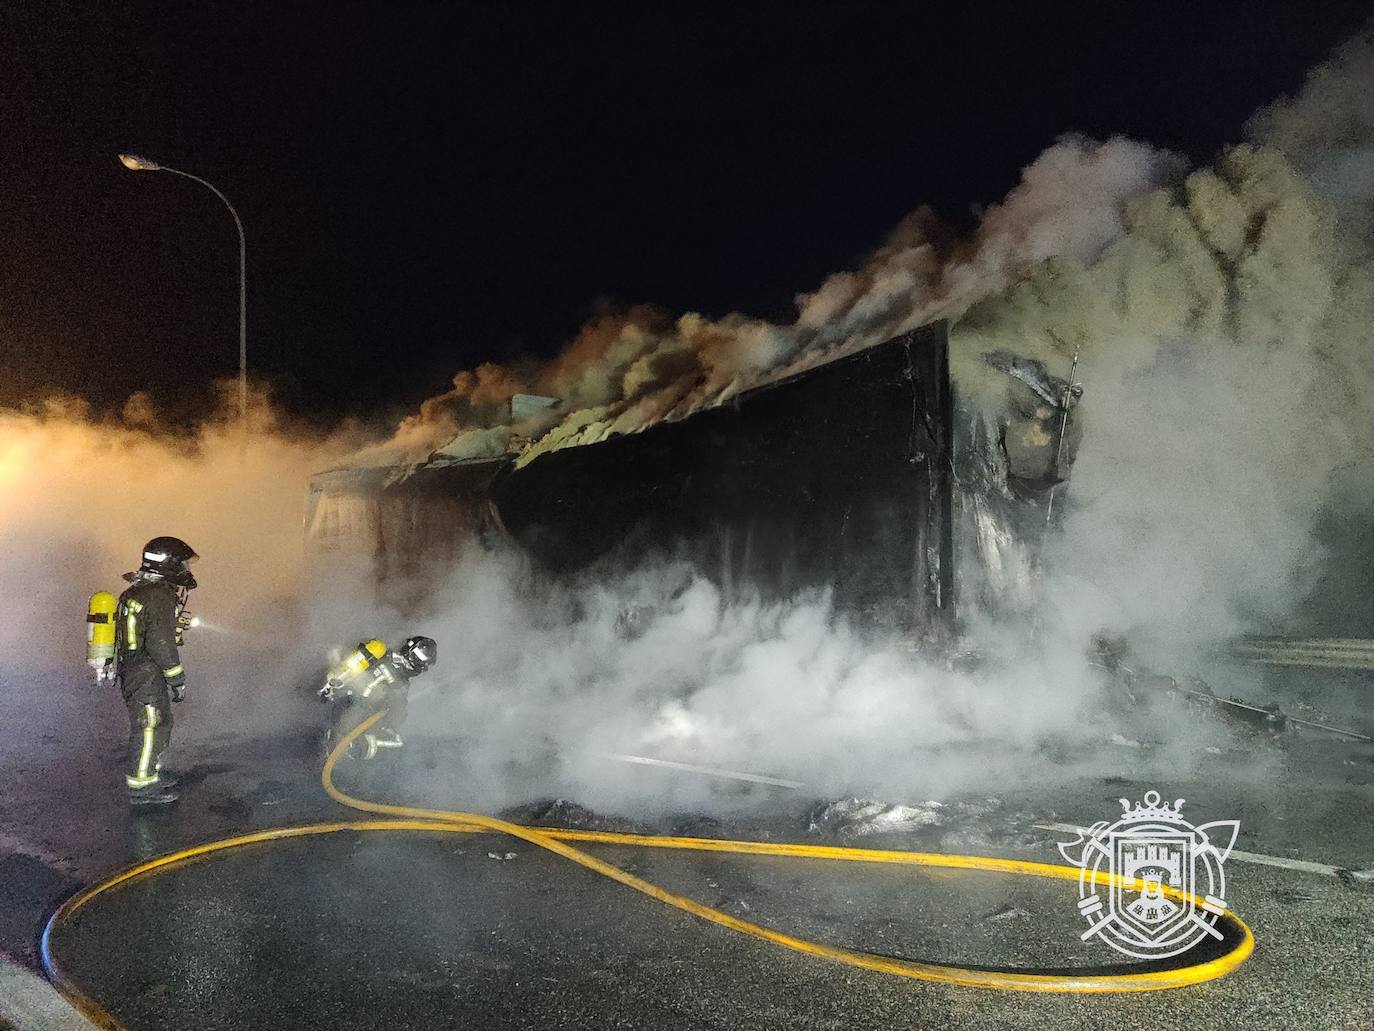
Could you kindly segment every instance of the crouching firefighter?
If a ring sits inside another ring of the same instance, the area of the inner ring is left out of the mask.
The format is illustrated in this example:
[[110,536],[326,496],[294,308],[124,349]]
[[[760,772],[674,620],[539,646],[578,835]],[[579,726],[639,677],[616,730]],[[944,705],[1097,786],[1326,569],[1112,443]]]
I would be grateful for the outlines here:
[[432,638],[413,635],[394,653],[379,638],[362,642],[329,673],[325,685],[317,692],[321,700],[337,704],[340,711],[325,736],[326,749],[332,749],[336,742],[374,713],[386,709],[384,718],[350,746],[349,757],[371,760],[383,749],[399,749],[405,744],[398,730],[406,718],[410,680],[424,673],[437,662],[437,646]]
[[135,806],[164,804],[176,801],[175,778],[162,770],[162,756],[169,744],[172,725],[171,703],[183,700],[187,683],[179,655],[182,631],[189,623],[183,615],[188,593],[197,586],[189,568],[198,556],[190,546],[176,537],[155,537],[144,546],[140,568],[124,577],[131,584],[119,597],[115,613],[117,679],[131,721],[125,779],[129,800]]

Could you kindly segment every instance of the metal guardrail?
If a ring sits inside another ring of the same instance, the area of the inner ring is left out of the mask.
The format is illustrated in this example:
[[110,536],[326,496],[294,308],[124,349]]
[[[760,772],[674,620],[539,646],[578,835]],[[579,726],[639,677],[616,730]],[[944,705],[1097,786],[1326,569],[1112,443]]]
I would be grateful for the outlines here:
[[1231,653],[1237,658],[1264,665],[1360,670],[1374,670],[1374,639],[1295,639],[1250,637],[1237,640],[1230,646]]

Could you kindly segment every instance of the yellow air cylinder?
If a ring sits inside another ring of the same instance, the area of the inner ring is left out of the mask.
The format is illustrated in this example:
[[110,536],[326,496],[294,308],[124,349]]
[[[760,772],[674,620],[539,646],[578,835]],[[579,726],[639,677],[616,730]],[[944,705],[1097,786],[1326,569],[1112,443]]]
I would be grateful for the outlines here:
[[383,658],[388,653],[385,643],[378,639],[372,639],[361,643],[344,661],[338,675],[359,674],[370,668],[376,660]]
[[117,600],[113,594],[101,591],[91,596],[86,617],[88,628],[87,662],[99,672],[114,659],[116,634],[115,619]]

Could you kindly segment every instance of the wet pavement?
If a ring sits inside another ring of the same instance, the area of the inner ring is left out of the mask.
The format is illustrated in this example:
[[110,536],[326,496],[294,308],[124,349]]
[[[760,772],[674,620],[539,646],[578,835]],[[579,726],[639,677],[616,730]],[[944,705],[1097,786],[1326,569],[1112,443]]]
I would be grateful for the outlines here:
[[[245,848],[129,885],[93,904],[54,943],[77,980],[131,1028],[862,1028],[877,1027],[1366,1028],[1374,1026],[1374,891],[1325,877],[1232,862],[1229,895],[1259,941],[1254,957],[1230,977],[1194,988],[1132,996],[1027,996],[922,983],[851,969],[754,941],[665,907],[534,847],[494,836],[347,832],[327,837]],[[319,790],[313,707],[276,711],[253,732],[223,732],[244,716],[180,706],[177,753],[194,757],[184,801],[166,811],[130,815],[116,776],[123,735],[123,709],[95,696],[56,691],[35,708],[15,689],[0,696],[6,747],[0,769],[0,949],[33,965],[42,922],[64,896],[124,865],[192,843],[263,827],[347,816]],[[1008,876],[590,846],[598,854],[657,883],[749,920],[827,942],[903,957],[990,966],[1091,966],[1118,958],[1098,945],[1080,943],[1074,884]],[[1167,792],[1186,797],[1191,819],[1241,818],[1240,849],[1360,868],[1374,867],[1374,756],[1368,748],[1310,738],[1276,745],[1257,739],[1237,747],[1274,750],[1265,788],[1226,776],[1235,758],[1217,754],[1214,769]],[[1150,786],[1119,780],[1018,788],[996,799],[951,800],[939,823],[895,833],[843,838],[841,828],[807,831],[813,800],[780,797],[765,813],[672,827],[686,833],[977,853],[1058,862],[1055,833],[1034,830],[1035,821],[1091,823],[1120,811],[1115,800]],[[427,801],[462,806],[437,786]],[[544,815],[586,818],[566,807]]]

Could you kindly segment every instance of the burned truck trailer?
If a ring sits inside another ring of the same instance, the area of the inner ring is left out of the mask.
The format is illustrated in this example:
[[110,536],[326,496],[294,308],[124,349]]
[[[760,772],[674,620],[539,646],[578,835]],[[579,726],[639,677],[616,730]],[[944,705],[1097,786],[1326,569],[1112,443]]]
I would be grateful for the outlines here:
[[776,599],[810,589],[832,589],[836,605],[870,624],[904,628],[928,624],[950,600],[953,580],[951,510],[951,405],[945,323],[940,323],[757,389],[686,418],[589,445],[564,448],[503,468],[490,485],[494,511],[511,537],[553,570],[579,569],[599,560],[634,561],[655,554],[686,558],[730,595],[751,590]]
[[[550,450],[536,447],[496,461],[454,462],[440,455],[414,468],[333,471],[313,481],[309,535],[324,547],[350,546],[371,553],[379,576],[391,576],[445,560],[482,532],[507,539],[556,576],[664,557],[688,561],[732,598],[753,592],[772,600],[811,590],[829,590],[837,608],[867,627],[920,634],[946,626],[966,582],[975,607],[983,607],[1022,578],[1014,567],[1027,561],[1021,543],[1028,508],[1043,512],[1040,496],[1054,478],[1015,475],[1010,466],[1021,455],[1007,444],[1007,421],[979,404],[959,405],[951,379],[948,326],[937,322],[637,432]],[[1042,439],[1055,412],[1035,405],[1027,417]],[[1026,378],[978,363],[1002,382],[1026,393]]]

